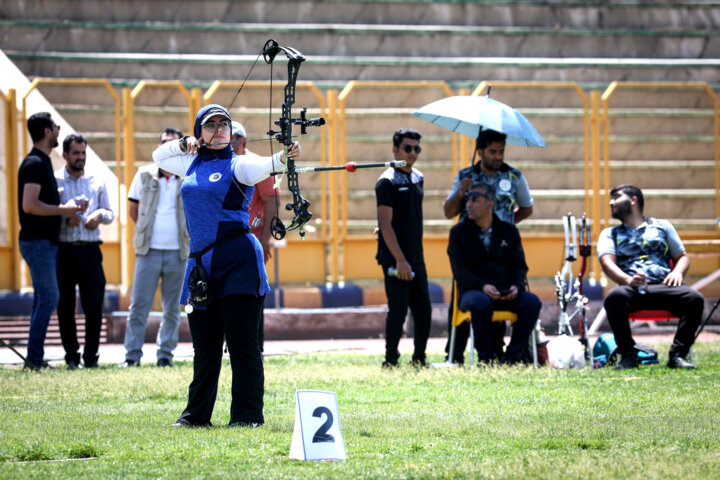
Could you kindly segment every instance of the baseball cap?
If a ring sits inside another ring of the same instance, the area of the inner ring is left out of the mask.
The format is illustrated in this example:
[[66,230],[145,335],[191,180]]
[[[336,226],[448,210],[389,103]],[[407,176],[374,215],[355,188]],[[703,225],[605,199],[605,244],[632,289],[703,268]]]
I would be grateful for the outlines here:
[[247,137],[246,132],[244,127],[240,122],[234,121],[232,123],[232,135],[238,135],[243,137]]
[[223,116],[229,120],[231,120],[229,113],[223,108],[219,106],[215,106],[207,110],[200,123],[200,125],[204,125],[210,118],[214,116],[219,115]]

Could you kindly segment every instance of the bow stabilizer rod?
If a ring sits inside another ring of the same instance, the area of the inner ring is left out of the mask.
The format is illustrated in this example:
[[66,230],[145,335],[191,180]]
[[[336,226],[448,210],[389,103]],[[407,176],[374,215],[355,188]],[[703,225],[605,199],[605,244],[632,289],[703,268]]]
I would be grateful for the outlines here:
[[[354,172],[358,169],[367,168],[393,167],[396,168],[403,167],[408,164],[404,161],[391,161],[389,162],[372,163],[362,164],[357,164],[354,162],[350,162],[345,165],[329,166],[296,168],[296,173],[304,173],[328,171],[341,170],[345,170],[350,173]],[[283,174],[281,172],[270,172],[271,176]]]

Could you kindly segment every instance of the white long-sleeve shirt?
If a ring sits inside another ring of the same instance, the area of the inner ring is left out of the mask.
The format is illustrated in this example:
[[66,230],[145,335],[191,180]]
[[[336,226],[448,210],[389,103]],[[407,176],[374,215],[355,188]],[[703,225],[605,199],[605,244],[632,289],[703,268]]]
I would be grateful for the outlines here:
[[[235,163],[234,175],[237,181],[245,185],[254,185],[268,177],[271,172],[281,169],[282,164],[283,152],[279,152],[271,157],[263,157],[253,154],[240,156],[240,160]],[[180,140],[172,140],[158,147],[153,153],[153,160],[162,170],[181,176],[185,176],[188,169],[196,157],[196,154],[183,152],[180,146]]]
[[62,242],[100,242],[100,229],[90,230],[84,227],[86,217],[96,211],[100,211],[102,224],[110,224],[114,218],[114,213],[111,208],[107,189],[103,180],[99,177],[87,172],[77,178],[69,174],[65,167],[54,172],[57,181],[61,204],[84,194],[88,199],[88,209],[81,214],[83,220],[80,225],[74,226],[68,225],[64,219],[61,227],[59,239]]

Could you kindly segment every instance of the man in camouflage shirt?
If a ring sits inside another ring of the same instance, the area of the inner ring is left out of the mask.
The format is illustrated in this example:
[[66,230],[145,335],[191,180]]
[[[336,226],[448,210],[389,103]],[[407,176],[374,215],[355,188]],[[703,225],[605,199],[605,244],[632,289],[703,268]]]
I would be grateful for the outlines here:
[[642,192],[638,187],[626,184],[614,187],[611,191],[610,205],[613,217],[620,220],[621,224],[602,230],[597,245],[597,251],[604,273],[619,285],[607,294],[604,305],[622,359],[616,368],[621,369],[636,368],[638,362],[628,318],[630,312],[643,309],[659,309],[668,310],[681,319],[669,353],[668,368],[694,368],[693,364],[684,360],[694,341],[696,331],[700,323],[704,307],[704,298],[699,292],[683,284],[683,277],[690,265],[684,246],[672,224],[666,220],[651,218],[643,216],[644,200]]

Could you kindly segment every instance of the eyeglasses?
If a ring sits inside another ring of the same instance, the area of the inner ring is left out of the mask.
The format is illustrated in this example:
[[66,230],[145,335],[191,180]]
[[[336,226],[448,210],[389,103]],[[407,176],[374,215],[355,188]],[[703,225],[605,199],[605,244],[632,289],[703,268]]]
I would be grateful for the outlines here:
[[476,191],[470,191],[465,193],[465,197],[469,199],[471,199],[475,201],[479,199],[477,198],[483,197],[488,200],[492,200],[492,198],[488,195],[484,193]]
[[229,129],[231,125],[230,121],[226,120],[222,120],[218,122],[214,122],[210,121],[204,124],[203,128],[207,130],[212,131],[216,130],[217,128],[228,129]]
[[405,145],[401,148],[405,151],[404,152],[409,154],[410,153],[414,150],[415,153],[418,154],[422,151],[421,147],[417,145],[413,146],[409,145]]

